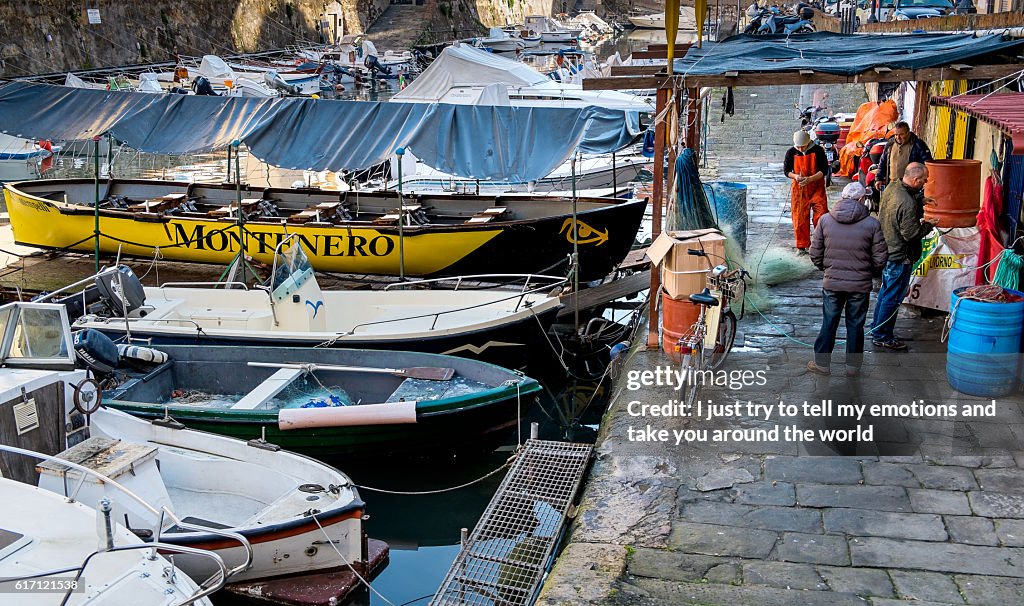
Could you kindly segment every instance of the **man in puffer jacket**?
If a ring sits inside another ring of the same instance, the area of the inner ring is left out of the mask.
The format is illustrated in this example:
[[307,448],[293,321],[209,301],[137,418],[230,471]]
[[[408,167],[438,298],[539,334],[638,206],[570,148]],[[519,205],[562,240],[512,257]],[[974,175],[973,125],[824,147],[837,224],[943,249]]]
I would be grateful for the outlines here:
[[815,358],[808,363],[808,371],[829,376],[831,358],[841,315],[845,313],[846,329],[846,375],[852,377],[859,375],[864,347],[864,332],[873,277],[881,272],[888,258],[888,250],[879,221],[871,217],[864,203],[865,191],[861,184],[854,182],[844,188],[841,199],[820,221],[814,232],[809,256],[817,268],[825,272],[822,286],[823,306],[823,322],[814,346]]

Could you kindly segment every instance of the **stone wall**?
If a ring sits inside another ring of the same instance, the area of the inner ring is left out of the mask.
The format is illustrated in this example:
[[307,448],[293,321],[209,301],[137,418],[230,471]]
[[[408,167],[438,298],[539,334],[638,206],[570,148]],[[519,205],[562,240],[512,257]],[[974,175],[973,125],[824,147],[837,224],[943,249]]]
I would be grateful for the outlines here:
[[[8,77],[37,73],[54,72],[145,62],[173,60],[175,53],[194,55],[255,51],[320,40],[317,21],[334,0],[89,0],[20,0],[0,3],[0,75]],[[389,0],[339,0],[345,33],[360,33],[389,6]],[[102,24],[90,24],[86,16],[86,8],[98,8]]]

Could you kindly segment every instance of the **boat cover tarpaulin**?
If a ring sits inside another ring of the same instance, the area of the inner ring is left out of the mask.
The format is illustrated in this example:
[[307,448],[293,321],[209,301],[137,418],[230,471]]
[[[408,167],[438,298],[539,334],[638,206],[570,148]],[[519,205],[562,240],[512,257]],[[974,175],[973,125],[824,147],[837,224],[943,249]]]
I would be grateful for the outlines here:
[[518,61],[462,44],[445,48],[437,58],[403,90],[394,95],[390,101],[427,103],[446,102],[454,97],[448,93],[455,91],[463,93],[455,103],[486,104],[482,97],[474,98],[469,91],[496,84],[506,87],[510,96],[520,97],[512,100],[511,104],[554,107],[579,107],[590,105],[631,111],[631,119],[636,120],[639,112],[654,112],[654,104],[644,98],[617,91],[584,91],[580,84],[556,82],[538,71]]
[[594,107],[576,108],[537,108],[315,100],[311,99],[222,97],[89,90],[14,81],[0,88],[0,132],[32,139],[79,140],[107,134],[139,151],[170,154],[196,153],[222,148],[239,139],[254,156],[267,163],[286,168],[320,170],[362,169],[384,162],[398,147],[408,147],[428,166],[463,177],[527,182],[545,177],[578,150],[585,153],[608,153],[630,144],[636,134],[624,111]]
[[899,35],[865,34],[848,35],[826,32],[788,36],[764,36],[736,35],[719,43],[705,44],[702,49],[692,45],[686,55],[674,63],[675,73],[693,76],[723,75],[728,72],[789,72],[805,69],[823,73],[852,76],[877,67],[896,69],[919,69],[968,62],[973,59],[1000,52],[1017,52],[1024,44],[1024,40],[1004,40],[1001,34],[982,35],[966,34],[928,33]]

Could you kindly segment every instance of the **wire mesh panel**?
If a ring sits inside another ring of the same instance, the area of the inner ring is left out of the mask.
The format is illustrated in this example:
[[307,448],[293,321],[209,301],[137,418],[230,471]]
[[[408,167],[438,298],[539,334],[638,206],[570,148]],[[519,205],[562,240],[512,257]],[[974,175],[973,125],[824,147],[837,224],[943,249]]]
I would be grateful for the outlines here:
[[528,440],[457,557],[431,602],[431,606],[515,606],[531,604],[537,592],[569,508],[582,480],[592,449],[592,445],[536,440]]

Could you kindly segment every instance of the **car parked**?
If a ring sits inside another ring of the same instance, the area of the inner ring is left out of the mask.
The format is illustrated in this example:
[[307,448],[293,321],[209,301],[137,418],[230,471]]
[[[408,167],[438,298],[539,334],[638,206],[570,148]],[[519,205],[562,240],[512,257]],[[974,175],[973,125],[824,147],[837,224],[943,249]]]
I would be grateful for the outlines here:
[[[944,16],[955,12],[955,6],[951,0],[895,0],[892,10],[888,20],[896,21],[913,20],[927,18]],[[880,16],[879,20],[884,20]]]

